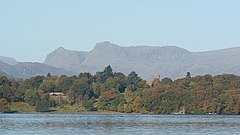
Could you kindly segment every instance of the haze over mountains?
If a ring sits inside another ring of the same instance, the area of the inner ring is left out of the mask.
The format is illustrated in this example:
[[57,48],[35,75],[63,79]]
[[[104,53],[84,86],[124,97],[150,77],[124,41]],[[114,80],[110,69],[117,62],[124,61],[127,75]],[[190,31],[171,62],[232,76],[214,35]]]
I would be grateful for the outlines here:
[[165,46],[161,47],[157,46],[138,46],[124,47],[108,42],[102,42],[96,44],[93,50],[88,52],[67,50],[61,47],[48,54],[43,64],[39,63],[17,63],[11,60],[2,60],[0,56],[0,66],[0,71],[4,72],[11,76],[18,77],[28,77],[36,75],[45,75],[49,72],[54,75],[59,75],[63,74],[68,75],[76,74],[77,75],[81,72],[87,72],[94,73],[98,71],[102,71],[107,65],[111,65],[114,71],[118,72],[122,72],[126,74],[130,73],[132,71],[136,71],[139,75],[145,79],[151,79],[153,74],[158,74],[162,77],[169,77],[174,79],[186,76],[186,72],[190,72],[193,76],[197,75],[210,74],[214,75],[226,73],[230,73],[238,75],[240,74],[240,47],[204,52],[191,52],[185,49],[173,46]]

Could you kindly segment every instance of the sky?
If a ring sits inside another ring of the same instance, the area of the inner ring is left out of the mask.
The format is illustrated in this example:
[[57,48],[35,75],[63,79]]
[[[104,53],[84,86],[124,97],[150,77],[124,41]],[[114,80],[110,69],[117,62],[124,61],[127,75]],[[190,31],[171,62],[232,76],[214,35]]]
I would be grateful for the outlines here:
[[12,57],[19,61],[39,62],[43,62],[47,54],[59,47],[63,47],[71,50],[88,51],[92,50],[96,43],[104,41],[108,41],[123,46],[135,46],[139,45],[160,46],[178,46],[194,52],[206,51],[234,47],[240,46],[240,0],[0,0],[0,56],[5,56]]

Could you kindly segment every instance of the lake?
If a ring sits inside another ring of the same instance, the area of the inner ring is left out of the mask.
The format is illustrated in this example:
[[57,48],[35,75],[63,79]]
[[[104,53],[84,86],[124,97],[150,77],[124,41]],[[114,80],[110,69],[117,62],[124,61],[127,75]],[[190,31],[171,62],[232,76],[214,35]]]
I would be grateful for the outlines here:
[[155,115],[117,114],[112,115],[110,114],[42,114],[0,114],[0,134],[7,135],[26,135],[30,134],[39,135],[82,135],[104,135],[108,134],[113,135],[138,134],[146,135],[147,134],[174,135],[204,135],[208,134],[215,135],[227,135],[240,134],[240,116],[236,115]]

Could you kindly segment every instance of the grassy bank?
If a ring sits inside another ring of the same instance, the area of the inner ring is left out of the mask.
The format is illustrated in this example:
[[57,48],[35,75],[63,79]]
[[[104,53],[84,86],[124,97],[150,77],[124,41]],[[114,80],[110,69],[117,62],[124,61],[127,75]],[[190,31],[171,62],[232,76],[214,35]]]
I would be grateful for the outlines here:
[[10,105],[10,112],[17,113],[41,113],[58,114],[122,114],[118,112],[108,111],[101,110],[97,111],[88,111],[84,108],[80,106],[76,105],[71,106],[55,107],[51,107],[49,112],[36,112],[35,110],[35,106],[32,106],[26,103],[22,102],[12,102]]
[[35,107],[28,104],[29,103],[19,102],[14,102],[10,103],[10,112],[23,113],[28,113],[35,112]]

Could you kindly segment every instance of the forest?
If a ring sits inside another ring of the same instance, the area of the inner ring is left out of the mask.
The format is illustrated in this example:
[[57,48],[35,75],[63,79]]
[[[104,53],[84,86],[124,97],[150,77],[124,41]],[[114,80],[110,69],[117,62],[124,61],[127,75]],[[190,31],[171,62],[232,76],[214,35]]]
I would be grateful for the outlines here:
[[50,73],[45,76],[37,76],[25,79],[16,80],[5,77],[0,77],[0,112],[4,113],[45,112],[50,112],[59,111],[64,113],[68,112],[72,113],[91,112],[100,112],[105,111],[121,113],[159,114],[240,114],[240,77],[232,74],[226,74],[214,76],[210,75],[191,77],[190,73],[187,73],[186,77],[180,79],[174,80],[167,78],[160,79],[156,78],[149,82],[140,78],[134,71],[127,75],[122,74],[124,73],[113,72],[111,66],[107,66],[103,71],[98,72],[94,75],[87,73],[81,73],[77,76],[51,76]]

